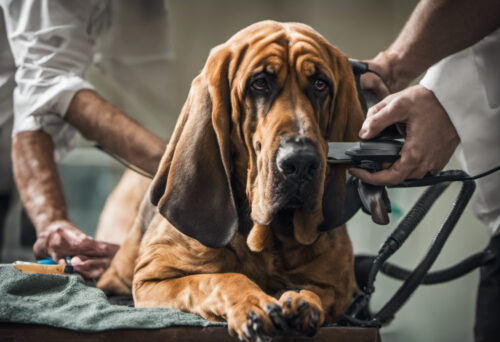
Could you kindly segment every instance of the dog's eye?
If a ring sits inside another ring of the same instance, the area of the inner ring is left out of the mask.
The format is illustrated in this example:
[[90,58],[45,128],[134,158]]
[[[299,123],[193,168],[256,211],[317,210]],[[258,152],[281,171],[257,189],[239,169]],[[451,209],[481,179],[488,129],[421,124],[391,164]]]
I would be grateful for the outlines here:
[[253,89],[257,90],[258,91],[267,91],[269,87],[266,78],[262,77],[253,81],[251,85]]
[[315,79],[317,80],[314,80],[313,84],[315,91],[319,92],[323,92],[328,86],[328,84],[324,81],[320,79]]

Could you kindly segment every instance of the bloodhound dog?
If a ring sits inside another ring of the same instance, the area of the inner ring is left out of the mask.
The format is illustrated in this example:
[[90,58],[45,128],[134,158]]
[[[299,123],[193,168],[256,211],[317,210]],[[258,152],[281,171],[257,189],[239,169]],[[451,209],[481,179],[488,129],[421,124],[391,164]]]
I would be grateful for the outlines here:
[[170,142],[131,231],[98,286],[120,293],[132,293],[136,307],[167,307],[197,314],[209,320],[227,321],[230,333],[246,341],[291,332],[312,336],[323,323],[337,320],[349,304],[356,286],[353,271],[353,251],[344,225],[338,226],[345,195],[346,167],[327,165],[327,141],[356,141],[363,118],[350,65],[346,56],[310,27],[302,24],[265,21],[249,26],[212,50],[202,71],[194,80]]

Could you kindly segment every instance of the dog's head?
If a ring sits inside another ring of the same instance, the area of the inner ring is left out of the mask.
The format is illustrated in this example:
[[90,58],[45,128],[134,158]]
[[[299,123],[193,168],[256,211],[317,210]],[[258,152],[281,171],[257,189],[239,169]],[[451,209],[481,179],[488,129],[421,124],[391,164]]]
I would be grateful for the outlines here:
[[[229,243],[238,229],[239,216],[247,214],[257,227],[268,227],[280,212],[293,213],[293,230],[296,241],[303,244],[312,243],[320,230],[335,228],[342,212],[345,194],[345,167],[326,165],[327,141],[355,141],[363,119],[351,69],[346,57],[310,27],[301,24],[264,21],[253,25],[239,32],[227,42],[213,49],[202,72],[194,81],[171,140],[153,182],[150,198],[160,211],[177,229],[210,247],[221,247]],[[249,204],[249,213],[241,213],[239,199],[242,195]],[[245,194],[235,194],[236,187]]]

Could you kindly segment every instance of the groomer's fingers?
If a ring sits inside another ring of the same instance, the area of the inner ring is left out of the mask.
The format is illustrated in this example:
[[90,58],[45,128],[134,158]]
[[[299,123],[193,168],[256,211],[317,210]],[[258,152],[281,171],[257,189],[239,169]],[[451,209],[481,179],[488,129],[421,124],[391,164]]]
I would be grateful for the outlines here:
[[371,92],[380,100],[384,98],[390,94],[389,90],[379,76],[378,76],[373,73],[366,73],[361,76],[361,88],[366,92]]
[[349,173],[367,183],[378,185],[395,185],[400,183],[407,179],[419,179],[425,176],[429,170],[425,157],[426,155],[419,144],[411,139],[402,146],[400,158],[391,165],[384,164],[385,169],[381,171],[373,173],[360,169],[354,168],[349,169]]
[[[46,245],[46,238],[42,238],[38,237],[33,246],[33,253],[36,259],[39,259],[44,258],[48,256],[48,253]],[[58,259],[53,259],[56,260]]]
[[74,255],[101,256],[113,256],[116,252],[118,250],[119,246],[115,244],[98,241],[89,236],[85,235],[75,234],[75,232],[70,230],[65,230],[60,233],[60,237],[68,242],[66,253],[71,253],[65,255]]
[[406,140],[402,148],[400,157],[393,165],[386,169],[372,174],[363,170],[355,169],[350,171],[352,175],[368,183],[379,185],[395,185],[406,179],[420,179],[428,173],[435,174],[444,168],[460,141],[459,137],[446,111],[432,92],[421,86],[417,85],[391,95],[371,109],[371,114],[364,123],[360,136],[365,139],[373,137],[382,129],[394,123],[403,124]]
[[390,101],[391,97],[387,97],[376,104],[369,108],[366,116],[367,118],[375,115],[383,108],[386,106],[389,101]]
[[[432,171],[428,168],[424,167],[418,167],[408,174],[406,179],[420,179],[427,175],[427,174],[431,172]],[[438,173],[440,171],[439,169]]]
[[[391,80],[389,79],[392,73],[388,60],[385,56],[384,52],[378,54],[375,58],[368,60],[364,60],[363,62],[368,64],[369,69],[378,73],[378,75],[372,72],[368,72],[362,75],[360,80],[361,82],[361,88],[365,91],[369,91],[374,93],[379,100],[384,98],[389,95],[392,90],[388,88],[388,84]],[[380,78],[382,77],[384,78],[385,82]]]
[[375,185],[394,185],[398,184],[407,179],[415,167],[411,164],[405,164],[401,162],[401,159],[398,159],[390,168],[386,169],[373,173],[362,169],[356,168],[350,168],[348,171],[351,175],[363,181],[363,182]]
[[55,260],[57,260],[69,255],[107,256],[113,256],[119,248],[119,245],[98,241],[80,231],[75,226],[68,222],[62,222],[51,227],[46,238],[46,247],[49,255]]
[[89,258],[85,256],[76,256],[71,259],[71,263],[75,271],[81,274],[85,278],[91,279],[95,279],[99,278],[102,274],[108,267],[110,263],[112,258],[103,257]]
[[362,139],[369,139],[374,137],[384,129],[392,124],[405,122],[408,117],[408,107],[404,98],[390,96],[381,103],[380,103],[369,109],[369,114],[363,124],[359,134]]

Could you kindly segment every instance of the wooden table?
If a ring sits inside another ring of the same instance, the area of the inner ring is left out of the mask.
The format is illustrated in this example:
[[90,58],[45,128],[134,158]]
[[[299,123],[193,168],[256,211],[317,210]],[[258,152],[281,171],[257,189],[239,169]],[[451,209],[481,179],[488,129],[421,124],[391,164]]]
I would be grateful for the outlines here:
[[[0,323],[0,342],[19,342],[30,341],[41,342],[45,341],[58,342],[78,342],[82,341],[99,342],[117,342],[134,341],[141,342],[145,341],[152,342],[160,341],[191,342],[207,341],[228,342],[238,341],[238,339],[229,336],[225,327],[208,327],[204,328],[190,327],[173,327],[161,329],[121,329],[87,333],[52,327],[48,326],[11,323]],[[302,337],[290,337],[286,336],[272,339],[277,342],[292,341],[327,342],[347,341],[352,342],[381,342],[378,330],[373,328],[326,327],[321,329],[314,338]]]

